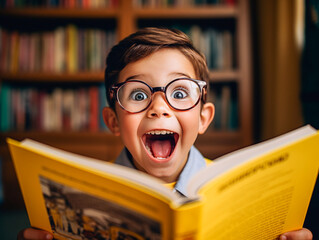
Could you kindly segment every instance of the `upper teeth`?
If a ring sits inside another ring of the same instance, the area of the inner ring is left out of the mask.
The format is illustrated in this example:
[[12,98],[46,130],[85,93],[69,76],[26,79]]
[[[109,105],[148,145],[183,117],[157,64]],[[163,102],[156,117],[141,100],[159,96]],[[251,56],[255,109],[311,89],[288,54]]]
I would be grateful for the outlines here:
[[162,135],[169,134],[173,134],[173,132],[172,131],[164,130],[154,130],[147,132],[147,134],[156,135]]

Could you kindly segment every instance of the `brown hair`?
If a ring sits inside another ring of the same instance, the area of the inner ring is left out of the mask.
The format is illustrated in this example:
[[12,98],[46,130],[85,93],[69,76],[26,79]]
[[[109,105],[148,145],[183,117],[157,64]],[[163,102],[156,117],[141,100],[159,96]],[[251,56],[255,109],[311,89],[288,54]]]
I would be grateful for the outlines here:
[[158,28],[150,27],[139,30],[122,40],[112,48],[106,60],[105,79],[106,96],[110,106],[114,109],[115,103],[114,99],[110,99],[110,90],[113,84],[117,83],[120,71],[128,64],[139,60],[163,48],[172,48],[180,50],[189,60],[193,65],[197,78],[206,81],[208,84],[208,70],[204,56],[197,50],[196,50],[188,36],[179,30],[174,29]]

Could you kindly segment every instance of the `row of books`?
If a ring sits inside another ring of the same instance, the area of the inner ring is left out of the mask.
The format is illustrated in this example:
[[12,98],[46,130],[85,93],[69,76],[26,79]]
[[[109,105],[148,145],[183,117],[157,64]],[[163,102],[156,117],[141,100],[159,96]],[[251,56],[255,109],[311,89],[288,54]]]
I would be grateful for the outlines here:
[[[65,27],[60,27],[53,31],[49,32],[21,33],[15,31],[11,32],[0,28],[0,70],[4,72],[35,72],[39,71],[52,72],[98,71],[105,69],[105,59],[109,49],[116,43],[116,35],[115,31],[106,31],[98,29],[80,29],[74,25],[69,25]],[[234,43],[233,34],[228,30],[219,30],[212,28],[208,28],[204,29],[197,25],[187,27],[182,27],[184,32],[188,33],[194,44],[206,57],[209,69],[228,70],[234,68]],[[171,27],[182,28],[179,26],[173,26]]]
[[166,7],[170,6],[177,7],[189,7],[193,6],[210,5],[235,5],[236,1],[237,0],[133,0],[133,5],[136,7],[149,7],[153,8],[160,7]]
[[11,86],[8,84],[1,85],[0,106],[0,131],[24,131],[28,130],[51,131],[79,131],[83,130],[96,131],[106,129],[102,116],[102,110],[106,105],[106,101],[104,85],[98,86],[96,85],[88,87],[80,87],[76,89],[59,88],[49,89],[38,89],[30,87],[24,87],[26,88]]
[[0,6],[4,8],[13,8],[13,7],[17,8],[22,7],[39,7],[52,8],[56,7],[65,8],[113,8],[118,6],[118,4],[119,0],[0,0]]
[[0,28],[0,71],[7,72],[67,72],[90,71],[102,71],[105,67],[105,59],[109,49],[116,43],[116,34],[114,30],[88,29],[83,29],[73,25],[68,25],[64,27],[59,27],[52,31],[36,32],[26,32],[10,31]]
[[234,68],[234,41],[233,34],[228,30],[220,30],[209,27],[210,28],[202,28],[198,25],[194,25],[187,29],[183,29],[190,37],[195,47],[202,53],[206,56],[207,65],[210,69],[223,70],[229,70]]
[[236,91],[236,87],[226,84],[216,87],[212,87],[209,94],[209,101],[213,103],[215,107],[215,114],[214,119],[210,127],[211,129],[216,130],[236,130],[239,128],[238,109],[238,101]]

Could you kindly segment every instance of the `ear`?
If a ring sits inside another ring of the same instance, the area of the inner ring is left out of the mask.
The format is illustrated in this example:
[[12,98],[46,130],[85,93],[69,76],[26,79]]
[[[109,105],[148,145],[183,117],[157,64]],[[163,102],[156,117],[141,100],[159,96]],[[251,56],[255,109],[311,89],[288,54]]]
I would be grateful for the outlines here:
[[200,121],[199,130],[199,134],[201,134],[205,133],[205,132],[212,121],[214,117],[215,111],[214,105],[212,103],[208,102],[203,105],[202,108],[200,115]]
[[119,136],[120,134],[119,124],[118,121],[117,116],[113,109],[109,107],[105,107],[104,109],[103,107],[103,113],[102,111],[104,122],[106,125],[115,136]]

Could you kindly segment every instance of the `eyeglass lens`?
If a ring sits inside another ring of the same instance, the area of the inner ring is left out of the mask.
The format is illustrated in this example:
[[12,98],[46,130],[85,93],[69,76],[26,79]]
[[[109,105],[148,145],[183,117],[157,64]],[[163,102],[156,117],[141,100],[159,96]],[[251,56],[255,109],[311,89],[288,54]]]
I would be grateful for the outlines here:
[[[180,110],[186,110],[191,108],[198,103],[200,96],[201,91],[200,88],[194,81],[185,79],[181,79],[170,82],[166,87],[165,95],[168,103],[174,108]],[[137,112],[142,111],[147,108],[150,103],[152,99],[152,88],[147,85],[146,83],[138,81],[128,81],[119,88],[117,94],[118,100],[121,106],[126,110],[130,112]]]

